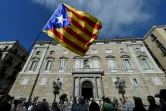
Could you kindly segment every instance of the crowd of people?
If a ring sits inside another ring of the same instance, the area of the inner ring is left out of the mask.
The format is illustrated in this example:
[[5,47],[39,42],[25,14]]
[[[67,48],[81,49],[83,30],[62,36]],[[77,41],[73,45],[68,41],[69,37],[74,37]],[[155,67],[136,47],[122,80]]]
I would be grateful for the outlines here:
[[[161,91],[160,89],[160,94],[155,96],[160,97],[160,103],[158,104],[156,104],[155,98],[152,96],[147,96],[147,100],[149,103],[148,107],[145,107],[141,98],[139,97],[133,97],[134,103],[130,101],[127,97],[125,97],[122,99],[120,99],[121,103],[121,105],[115,97],[114,98],[113,100],[107,97],[103,97],[102,100],[102,104],[98,102],[94,102],[96,101],[92,98],[88,99],[87,97],[86,100],[83,96],[77,97],[79,98],[73,97],[68,104],[72,105],[71,106],[71,111],[166,111],[166,89],[162,89]],[[67,101],[69,100],[61,97],[67,97],[67,95],[63,96],[61,96],[59,104],[57,102],[53,102],[51,106],[50,108],[50,106],[46,100],[47,99],[43,99],[43,101],[39,102],[37,97],[36,96],[33,100],[31,99],[27,101],[26,102],[24,98],[17,100],[11,97],[9,96],[11,95],[5,95],[0,98],[0,111],[17,111],[17,106],[18,104],[22,104],[22,107],[23,105],[25,109],[19,110],[22,111],[63,111],[67,111],[67,109],[63,108],[62,107],[65,102],[63,101]]]

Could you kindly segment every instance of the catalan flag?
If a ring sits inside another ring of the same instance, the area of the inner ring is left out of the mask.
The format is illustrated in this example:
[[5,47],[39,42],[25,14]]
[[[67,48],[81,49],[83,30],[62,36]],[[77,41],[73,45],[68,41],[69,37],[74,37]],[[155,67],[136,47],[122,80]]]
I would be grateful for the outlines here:
[[84,56],[87,51],[88,51],[89,47],[92,43],[97,37],[99,33],[99,30],[102,26],[101,22],[96,18],[92,16],[87,13],[76,9],[66,4],[63,3],[59,5],[59,6],[50,19],[43,29],[43,31],[51,37],[53,38],[63,46],[73,52],[79,55]]

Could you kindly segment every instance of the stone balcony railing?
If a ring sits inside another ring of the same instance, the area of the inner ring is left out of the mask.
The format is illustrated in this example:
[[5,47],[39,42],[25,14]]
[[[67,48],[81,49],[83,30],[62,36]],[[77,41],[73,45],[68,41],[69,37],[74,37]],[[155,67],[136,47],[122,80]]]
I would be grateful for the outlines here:
[[74,73],[99,73],[104,74],[104,72],[102,68],[73,68],[71,72]]

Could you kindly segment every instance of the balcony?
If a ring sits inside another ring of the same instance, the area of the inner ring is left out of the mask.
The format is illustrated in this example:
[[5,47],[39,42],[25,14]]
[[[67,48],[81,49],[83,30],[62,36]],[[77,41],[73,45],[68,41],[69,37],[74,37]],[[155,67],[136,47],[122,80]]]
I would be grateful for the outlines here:
[[87,74],[92,73],[99,74],[97,73],[103,74],[104,74],[104,73],[103,69],[99,68],[74,68],[74,70],[73,68],[71,72],[74,73],[89,73]]
[[104,73],[110,73],[114,74],[119,73],[127,74],[131,74],[140,72],[139,69],[127,69],[123,68],[120,68],[116,69],[104,69]]

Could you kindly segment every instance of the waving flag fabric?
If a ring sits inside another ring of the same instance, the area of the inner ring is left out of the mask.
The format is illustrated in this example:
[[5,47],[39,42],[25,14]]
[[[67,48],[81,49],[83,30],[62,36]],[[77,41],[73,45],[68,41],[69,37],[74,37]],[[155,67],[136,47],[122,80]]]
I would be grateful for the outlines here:
[[101,22],[96,18],[82,11],[80,11],[68,5],[63,3],[64,4],[61,4],[52,16],[46,25],[43,29],[43,31],[53,38],[63,46],[73,52],[79,55],[84,56],[87,51],[88,51],[89,47],[92,43],[97,37],[99,33],[99,30],[102,26]]

